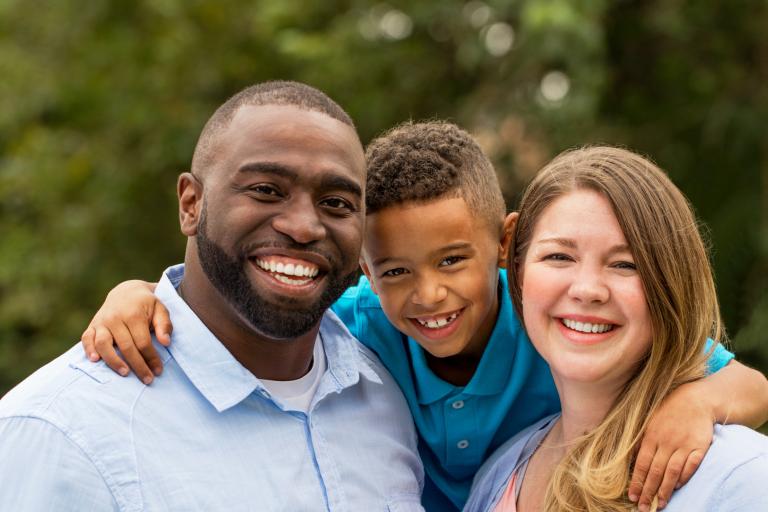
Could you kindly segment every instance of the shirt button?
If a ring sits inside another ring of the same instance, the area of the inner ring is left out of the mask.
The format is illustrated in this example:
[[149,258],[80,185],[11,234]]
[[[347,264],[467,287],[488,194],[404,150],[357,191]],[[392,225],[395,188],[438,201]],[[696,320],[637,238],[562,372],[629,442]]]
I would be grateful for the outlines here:
[[469,445],[469,441],[465,439],[464,440],[460,440],[457,444],[457,447],[462,450],[467,448]]
[[452,403],[452,408],[458,410],[458,409],[462,409],[464,406],[465,405],[463,400],[457,400]]

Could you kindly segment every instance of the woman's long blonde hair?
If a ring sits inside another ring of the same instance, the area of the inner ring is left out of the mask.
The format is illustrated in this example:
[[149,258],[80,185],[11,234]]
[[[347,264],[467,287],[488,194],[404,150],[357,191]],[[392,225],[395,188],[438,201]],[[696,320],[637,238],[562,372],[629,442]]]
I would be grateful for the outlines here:
[[666,396],[678,386],[703,376],[705,368],[705,345],[707,337],[723,341],[724,335],[708,253],[691,206],[681,192],[656,165],[635,153],[615,147],[588,147],[564,152],[541,170],[527,188],[520,205],[520,213],[508,260],[510,292],[519,317],[523,319],[520,269],[535,226],[542,213],[555,199],[575,190],[586,189],[598,192],[608,199],[629,245],[642,282],[652,322],[652,346],[646,359],[625,386],[607,416],[593,431],[584,435],[555,469],[546,494],[544,511],[623,511],[636,509],[627,496],[633,454],[650,417]]

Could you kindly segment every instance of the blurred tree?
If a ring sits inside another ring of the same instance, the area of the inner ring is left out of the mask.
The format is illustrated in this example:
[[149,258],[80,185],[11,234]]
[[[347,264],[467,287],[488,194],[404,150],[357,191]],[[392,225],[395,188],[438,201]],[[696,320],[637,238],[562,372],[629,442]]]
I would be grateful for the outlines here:
[[768,43],[760,31],[768,24],[768,4],[762,0],[695,2],[668,0],[572,2],[568,0],[400,1],[329,0],[325,2],[198,0],[56,2],[0,1],[0,255],[0,394],[74,342],[108,289],[119,280],[136,277],[155,280],[163,267],[181,259],[184,242],[176,227],[175,175],[188,167],[196,137],[208,115],[229,95],[250,83],[277,78],[303,80],[328,92],[352,113],[364,140],[406,118],[452,118],[471,129],[495,160],[511,205],[532,174],[558,151],[573,145],[600,142],[622,144],[653,156],[686,192],[709,227],[722,306],[740,359],[768,370],[768,345],[762,341],[768,328],[768,149],[761,122],[768,117]]

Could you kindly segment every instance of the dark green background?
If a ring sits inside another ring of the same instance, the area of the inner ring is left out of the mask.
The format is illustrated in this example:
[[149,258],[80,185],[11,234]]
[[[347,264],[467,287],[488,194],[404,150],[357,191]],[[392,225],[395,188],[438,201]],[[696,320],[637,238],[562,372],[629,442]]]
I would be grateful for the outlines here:
[[[364,141],[406,119],[449,118],[469,128],[492,154],[512,208],[524,183],[546,161],[565,147],[589,143],[620,144],[652,156],[688,195],[709,231],[720,299],[734,349],[742,361],[768,371],[768,205],[768,86],[768,1],[641,1],[503,0],[468,3],[454,0],[377,3],[364,1],[104,0],[47,2],[0,0],[0,329],[0,394],[74,343],[111,286],[127,278],[157,279],[163,267],[181,260],[185,241],[178,231],[174,186],[177,173],[188,168],[195,140],[206,118],[227,96],[254,82],[277,78],[301,80],[325,90],[353,115]],[[567,94],[558,101],[547,86],[554,76],[569,83]]]

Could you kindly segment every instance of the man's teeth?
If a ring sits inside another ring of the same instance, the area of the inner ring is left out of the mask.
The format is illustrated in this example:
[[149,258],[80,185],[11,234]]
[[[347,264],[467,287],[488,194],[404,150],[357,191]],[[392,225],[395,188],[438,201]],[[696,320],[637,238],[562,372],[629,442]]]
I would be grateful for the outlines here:
[[[319,269],[314,266],[289,263],[285,264],[281,262],[268,261],[256,258],[256,262],[259,267],[268,272],[271,272],[276,279],[287,284],[295,284],[299,281],[303,283],[308,282],[318,274]],[[310,279],[289,279],[284,276],[306,277]]]
[[567,319],[562,319],[563,324],[570,329],[586,333],[603,333],[611,330],[614,328],[614,324],[596,324],[584,322],[579,322]]
[[459,315],[460,311],[458,311],[447,317],[438,319],[433,318],[428,320],[415,319],[423,326],[433,329],[441,328],[445,326],[454,321]]

